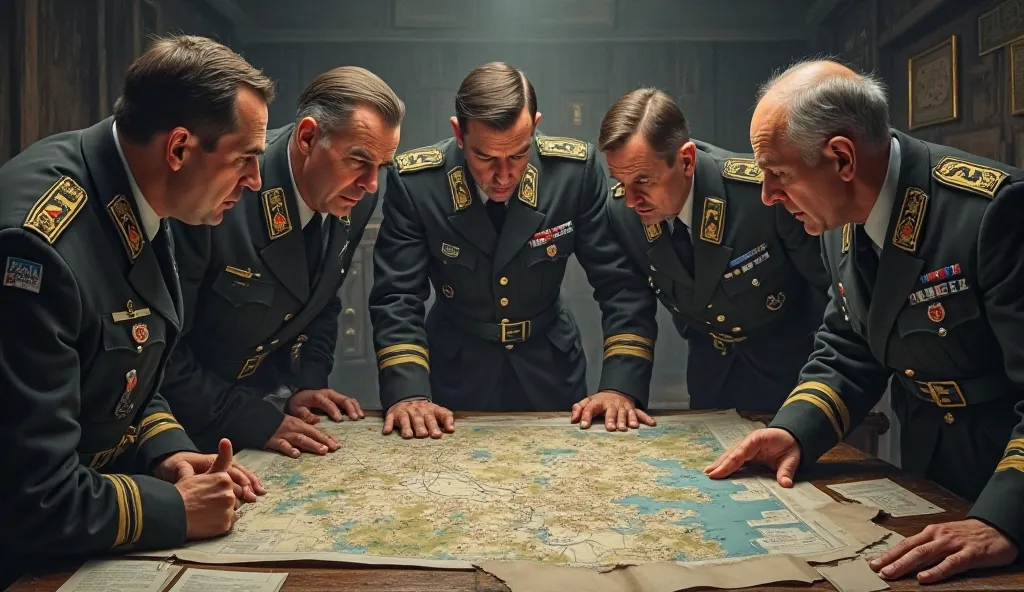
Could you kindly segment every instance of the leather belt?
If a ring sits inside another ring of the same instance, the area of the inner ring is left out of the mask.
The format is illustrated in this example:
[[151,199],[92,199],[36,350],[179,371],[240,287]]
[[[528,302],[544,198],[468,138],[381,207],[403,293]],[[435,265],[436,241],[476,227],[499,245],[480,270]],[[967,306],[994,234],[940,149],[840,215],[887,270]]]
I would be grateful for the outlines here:
[[1001,374],[993,374],[981,377],[952,380],[926,381],[916,380],[900,375],[898,377],[903,385],[911,394],[920,399],[932,403],[941,408],[949,408],[964,407],[971,404],[980,404],[1001,398],[1019,389],[1005,375]]
[[542,332],[557,319],[561,310],[560,302],[556,301],[544,311],[530,319],[513,322],[509,321],[498,323],[482,322],[464,315],[447,306],[440,308],[443,318],[463,330],[479,338],[503,344],[525,342],[533,333]]
[[731,335],[711,332],[709,335],[711,337],[713,346],[724,356],[728,354],[728,346],[734,345],[747,339],[746,336],[737,337]]

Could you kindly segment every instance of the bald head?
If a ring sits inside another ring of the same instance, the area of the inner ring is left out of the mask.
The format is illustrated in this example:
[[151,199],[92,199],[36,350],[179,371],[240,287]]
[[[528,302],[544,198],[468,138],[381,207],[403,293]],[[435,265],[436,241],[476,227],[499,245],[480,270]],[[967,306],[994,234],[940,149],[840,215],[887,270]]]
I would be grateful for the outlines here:
[[812,60],[799,63],[769,79],[760,90],[750,129],[752,144],[758,138],[781,136],[783,142],[802,151],[807,165],[815,165],[820,159],[821,147],[833,136],[846,136],[867,153],[886,149],[890,138],[887,95],[884,85],[874,76],[861,74],[839,63],[828,60]]

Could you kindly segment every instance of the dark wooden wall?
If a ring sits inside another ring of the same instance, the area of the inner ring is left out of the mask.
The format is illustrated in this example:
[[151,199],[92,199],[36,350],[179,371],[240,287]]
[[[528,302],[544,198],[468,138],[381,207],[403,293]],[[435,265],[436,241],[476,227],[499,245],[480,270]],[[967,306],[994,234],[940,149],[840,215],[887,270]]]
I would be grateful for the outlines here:
[[109,115],[120,90],[121,80],[127,67],[144,49],[151,35],[174,31],[208,35],[229,43],[231,28],[227,22],[197,0],[0,0],[0,59],[6,62],[0,70],[0,164],[36,140],[55,133],[87,126]]
[[[821,24],[816,36],[818,49],[836,54],[859,67],[877,72],[886,82],[890,90],[892,126],[925,140],[949,145],[1019,166],[1024,162],[1024,117],[1011,115],[1010,91],[1011,83],[1009,48],[1005,46],[982,54],[979,45],[979,17],[1003,4],[1006,0],[980,0],[972,3],[955,0],[861,0],[841,9],[834,10]],[[956,36],[958,118],[952,121],[909,130],[909,101],[908,60],[952,36]],[[1024,23],[1019,15],[1017,21],[1005,20],[1001,23],[1008,38],[1024,35]],[[1009,4],[1023,4],[1015,0]]]

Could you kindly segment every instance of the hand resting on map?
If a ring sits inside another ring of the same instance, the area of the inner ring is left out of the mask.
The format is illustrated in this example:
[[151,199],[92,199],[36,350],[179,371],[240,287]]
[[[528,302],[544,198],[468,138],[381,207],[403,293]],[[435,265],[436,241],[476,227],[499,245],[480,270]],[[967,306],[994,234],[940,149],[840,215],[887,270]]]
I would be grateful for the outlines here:
[[395,426],[399,427],[401,437],[405,439],[415,438],[442,438],[442,427],[445,433],[454,433],[455,429],[454,415],[451,411],[424,398],[410,398],[397,403],[387,410],[382,434],[387,435],[391,434]]
[[777,428],[763,428],[751,432],[741,441],[735,444],[704,470],[705,474],[714,479],[726,478],[750,462],[766,466],[776,472],[777,481],[781,487],[792,487],[795,473],[800,463],[801,453],[798,443],[792,434],[785,430]]
[[570,421],[573,424],[579,423],[582,430],[589,428],[594,417],[604,415],[606,430],[610,432],[615,431],[628,431],[629,428],[638,429],[641,423],[650,426],[656,426],[656,421],[643,411],[636,408],[635,399],[627,395],[612,391],[603,391],[587,397],[573,405]]
[[264,445],[265,449],[277,451],[294,458],[299,456],[304,451],[322,455],[338,450],[341,446],[336,440],[324,431],[313,426],[321,420],[313,411],[318,410],[325,412],[334,422],[341,422],[346,416],[352,420],[363,419],[364,414],[358,402],[331,389],[308,389],[299,391],[290,397],[285,407],[286,415],[275,432]]

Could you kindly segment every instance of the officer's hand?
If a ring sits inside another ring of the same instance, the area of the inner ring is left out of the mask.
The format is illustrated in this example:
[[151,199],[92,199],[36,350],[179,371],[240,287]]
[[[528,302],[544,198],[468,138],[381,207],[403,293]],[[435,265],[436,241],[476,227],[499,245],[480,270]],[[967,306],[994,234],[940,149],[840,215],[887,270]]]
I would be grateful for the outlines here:
[[750,461],[764,465],[776,471],[777,482],[783,487],[792,487],[794,475],[800,463],[801,453],[797,440],[787,431],[777,428],[765,428],[756,430],[724,453],[713,463],[703,470],[712,479],[719,479],[727,477]]
[[998,530],[978,520],[969,519],[962,521],[929,525],[920,533],[905,539],[884,554],[869,563],[870,567],[886,579],[896,579],[914,570],[929,568],[915,574],[920,584],[934,583],[970,569],[997,567],[1011,564],[1017,558],[1018,548]]
[[274,450],[291,457],[298,457],[302,450],[322,455],[337,450],[341,446],[333,437],[319,429],[309,425],[300,419],[289,415],[285,415],[280,425],[264,446],[267,450]]
[[383,431],[384,436],[391,434],[396,423],[400,426],[400,436],[405,439],[415,438],[442,438],[441,426],[446,433],[454,433],[455,425],[453,412],[426,399],[408,399],[395,404],[387,411]]
[[[232,458],[232,448],[229,440],[223,438],[219,444],[219,451],[211,465],[204,473],[187,475],[175,483],[175,487],[181,496],[185,505],[187,526],[186,535],[187,540],[203,539],[221,535],[230,530],[236,519],[235,508],[237,499],[233,490],[234,483],[228,471],[233,465]],[[186,463],[182,468],[183,474],[192,471],[192,466]]]
[[341,394],[331,389],[314,390],[310,389],[298,391],[289,398],[285,408],[286,413],[297,417],[313,426],[321,420],[311,410],[318,409],[324,411],[333,421],[338,422],[343,421],[342,408],[346,416],[353,420],[363,419],[364,414],[357,400]]
[[[153,476],[170,483],[175,484],[188,477],[208,472],[220,456],[212,454],[202,454],[190,452],[180,452],[171,455],[158,464]],[[234,494],[236,498],[250,502],[256,501],[258,495],[264,495],[266,492],[257,476],[241,464],[232,462],[225,471],[232,480]],[[230,449],[230,441],[225,439],[221,442],[226,442]]]
[[591,396],[587,397],[572,406],[571,423],[579,423],[582,430],[590,427],[592,418],[603,414],[605,418],[605,426],[607,431],[628,431],[628,428],[638,429],[641,423],[650,426],[656,426],[656,421],[643,411],[636,408],[635,401],[632,397],[611,391],[603,391]]

